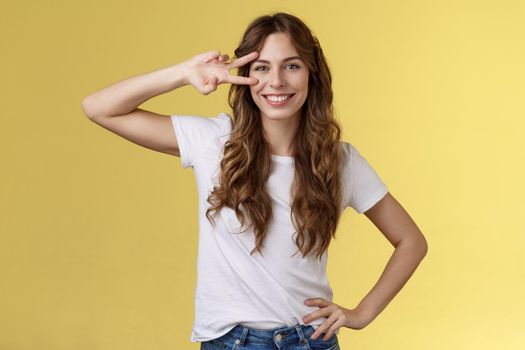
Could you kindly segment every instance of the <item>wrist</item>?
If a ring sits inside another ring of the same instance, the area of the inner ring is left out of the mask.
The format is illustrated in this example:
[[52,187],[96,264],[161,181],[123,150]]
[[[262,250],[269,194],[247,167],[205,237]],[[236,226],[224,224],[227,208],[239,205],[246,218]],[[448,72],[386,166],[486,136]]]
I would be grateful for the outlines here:
[[358,306],[353,309],[345,309],[344,312],[346,316],[346,321],[344,325],[345,327],[358,330],[365,328],[369,323],[371,323],[374,318],[373,313],[364,308]]
[[374,310],[369,307],[366,307],[362,305],[358,305],[355,309],[356,312],[359,316],[361,320],[367,324],[371,322],[375,317],[376,315]]
[[182,62],[174,65],[170,67],[171,84],[173,89],[184,86],[190,84],[189,79],[189,67],[186,60]]

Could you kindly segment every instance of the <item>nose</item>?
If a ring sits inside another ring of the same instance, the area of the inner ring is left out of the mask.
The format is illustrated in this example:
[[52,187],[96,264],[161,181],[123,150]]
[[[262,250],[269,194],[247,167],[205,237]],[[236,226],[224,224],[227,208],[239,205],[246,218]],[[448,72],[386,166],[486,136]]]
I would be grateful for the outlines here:
[[285,80],[280,69],[274,69],[271,74],[269,82],[271,87],[281,87],[285,85]]

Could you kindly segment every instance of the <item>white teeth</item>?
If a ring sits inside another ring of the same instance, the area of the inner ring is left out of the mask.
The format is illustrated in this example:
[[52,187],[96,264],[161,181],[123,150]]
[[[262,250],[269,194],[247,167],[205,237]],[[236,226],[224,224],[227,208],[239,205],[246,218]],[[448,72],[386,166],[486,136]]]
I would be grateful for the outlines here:
[[267,99],[273,102],[280,102],[285,100],[289,98],[292,95],[287,95],[289,96],[266,96]]

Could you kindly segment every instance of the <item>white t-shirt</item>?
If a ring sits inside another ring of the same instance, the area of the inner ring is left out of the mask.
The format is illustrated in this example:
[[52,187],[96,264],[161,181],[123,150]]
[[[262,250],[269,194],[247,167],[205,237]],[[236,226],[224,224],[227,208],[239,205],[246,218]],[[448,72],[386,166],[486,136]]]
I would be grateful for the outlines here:
[[[171,119],[179,145],[182,168],[193,167],[198,192],[199,228],[197,271],[197,283],[195,293],[195,314],[190,341],[195,342],[206,341],[220,337],[238,324],[253,328],[266,329],[303,324],[302,318],[319,307],[304,305],[304,299],[318,297],[332,301],[333,293],[326,275],[327,252],[323,254],[320,262],[314,255],[304,258],[300,252],[291,257],[298,250],[291,237],[295,230],[290,218],[290,206],[291,186],[294,174],[294,157],[272,155],[275,167],[267,182],[267,187],[272,200],[274,219],[270,222],[262,253],[257,252],[249,256],[255,245],[253,229],[240,234],[241,227],[233,209],[224,207],[216,219],[216,228],[207,219],[205,213],[210,206],[207,199],[213,188],[219,181],[220,161],[223,155],[223,147],[231,131],[231,121],[228,114],[222,113],[215,117],[172,115]],[[343,155],[343,208],[351,207],[358,213],[365,212],[387,194],[387,188],[375,171],[351,144],[342,141]],[[316,328],[327,318],[319,318],[307,324]]]

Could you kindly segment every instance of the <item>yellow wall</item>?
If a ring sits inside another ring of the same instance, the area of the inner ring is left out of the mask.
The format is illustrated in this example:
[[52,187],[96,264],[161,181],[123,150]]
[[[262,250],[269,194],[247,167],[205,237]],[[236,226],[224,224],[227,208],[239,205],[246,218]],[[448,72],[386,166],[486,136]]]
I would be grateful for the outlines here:
[[[198,349],[198,343],[190,343],[196,275],[197,201],[193,171],[181,169],[180,159],[139,147],[87,120],[80,107],[83,97],[118,80],[180,62],[202,52],[217,49],[232,55],[247,24],[258,15],[284,9],[302,18],[318,35],[334,76],[335,110],[344,128],[344,139],[353,143],[377,170],[393,194],[409,212],[427,238],[430,251],[410,281],[372,324],[359,331],[343,328],[339,336],[341,349],[506,349],[524,349],[525,267],[522,252],[525,247],[524,191],[525,7],[523,1],[230,1],[225,2],[131,1],[55,1],[2,3],[0,29],[2,33],[0,147],[2,162],[0,195],[0,350],[71,350]],[[394,249],[366,217],[348,208],[330,250],[329,272],[335,302],[352,309],[371,288]],[[145,102],[141,107],[165,114],[182,113],[210,116],[227,111],[227,86],[222,84],[216,92],[205,97],[189,86]]]

